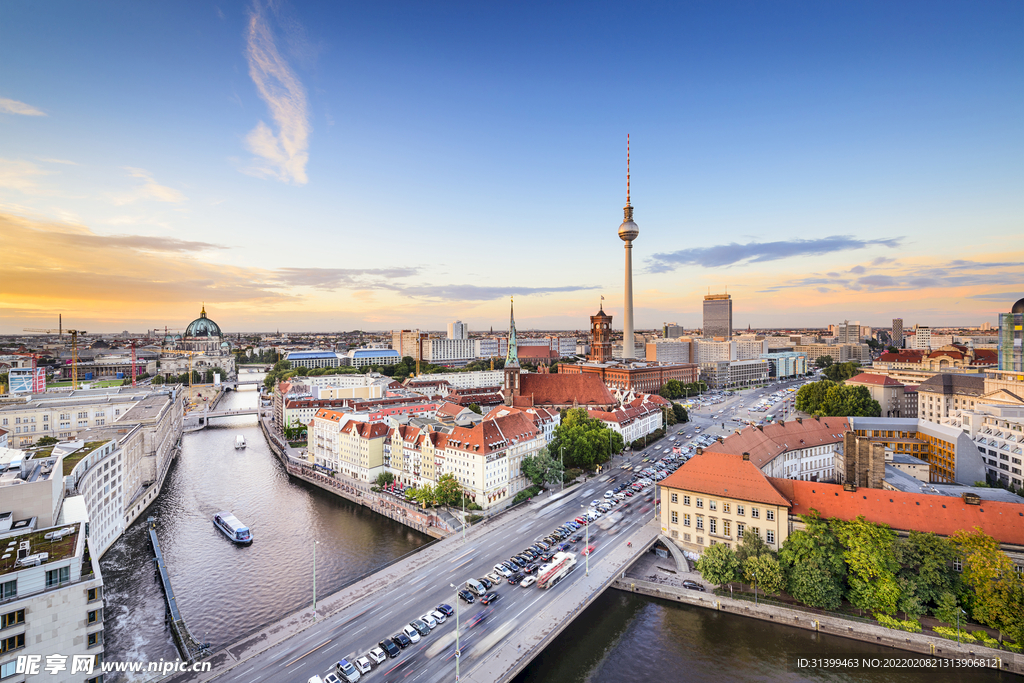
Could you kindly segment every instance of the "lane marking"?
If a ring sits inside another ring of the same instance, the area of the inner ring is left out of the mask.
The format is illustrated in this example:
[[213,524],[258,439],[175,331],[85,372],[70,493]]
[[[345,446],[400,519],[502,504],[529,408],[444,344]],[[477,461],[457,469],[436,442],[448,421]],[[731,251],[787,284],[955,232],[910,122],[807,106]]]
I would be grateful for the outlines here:
[[291,665],[312,653],[316,651],[330,643],[334,639],[329,639],[324,642],[300,656],[287,663],[285,666],[287,667]]

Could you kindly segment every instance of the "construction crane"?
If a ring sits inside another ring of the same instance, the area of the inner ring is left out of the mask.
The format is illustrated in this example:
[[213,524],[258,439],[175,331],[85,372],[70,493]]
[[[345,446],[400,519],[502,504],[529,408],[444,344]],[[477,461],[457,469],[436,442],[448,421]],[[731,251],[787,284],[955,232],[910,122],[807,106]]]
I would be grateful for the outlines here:
[[56,330],[48,329],[23,328],[23,331],[41,333],[62,335],[65,331],[71,335],[72,343],[72,347],[71,351],[72,355],[72,389],[77,391],[78,385],[78,370],[77,366],[78,362],[78,348],[77,343],[78,339],[78,335],[85,335],[87,331],[71,329],[66,330],[60,329]]

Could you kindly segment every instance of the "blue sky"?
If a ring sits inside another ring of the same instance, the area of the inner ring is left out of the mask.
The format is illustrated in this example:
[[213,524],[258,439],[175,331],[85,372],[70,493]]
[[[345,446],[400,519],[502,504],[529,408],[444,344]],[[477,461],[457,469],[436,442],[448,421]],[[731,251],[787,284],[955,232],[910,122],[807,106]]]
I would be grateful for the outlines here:
[[226,330],[439,328],[459,317],[476,329],[503,325],[511,293],[523,328],[584,328],[601,295],[621,325],[622,245],[615,235],[625,197],[625,135],[631,134],[633,202],[641,232],[634,249],[636,325],[699,324],[701,294],[728,288],[741,326],[828,325],[848,318],[881,325],[893,317],[931,325],[990,322],[1024,293],[1024,38],[1024,3],[584,3],[561,6],[399,3],[6,3],[0,8],[0,210],[9,273],[0,280],[0,333],[48,323],[59,312],[91,329],[134,329],[189,321],[202,301]]

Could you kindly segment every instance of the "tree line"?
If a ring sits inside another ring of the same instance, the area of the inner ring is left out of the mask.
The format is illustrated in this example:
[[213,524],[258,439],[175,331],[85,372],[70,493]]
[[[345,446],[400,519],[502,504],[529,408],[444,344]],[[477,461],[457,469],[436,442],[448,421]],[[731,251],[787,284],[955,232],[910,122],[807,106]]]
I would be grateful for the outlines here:
[[795,404],[796,410],[815,416],[841,416],[880,417],[881,407],[878,401],[873,399],[867,387],[860,385],[845,385],[827,379],[802,385],[797,393]]
[[958,611],[962,609],[977,622],[996,629],[1019,646],[1024,643],[1024,575],[1017,571],[1009,557],[1000,550],[998,542],[977,528],[945,538],[931,533],[911,531],[907,537],[898,536],[888,525],[872,523],[860,517],[852,521],[821,518],[816,511],[800,518],[806,527],[791,534],[776,554],[755,533],[745,533],[742,544],[734,551],[720,543],[708,548],[697,563],[697,569],[707,581],[720,586],[742,580],[770,594],[785,592],[802,604],[835,612],[844,601],[883,620],[899,613],[912,625],[906,630],[919,630],[919,617],[927,613],[948,624],[956,624]]

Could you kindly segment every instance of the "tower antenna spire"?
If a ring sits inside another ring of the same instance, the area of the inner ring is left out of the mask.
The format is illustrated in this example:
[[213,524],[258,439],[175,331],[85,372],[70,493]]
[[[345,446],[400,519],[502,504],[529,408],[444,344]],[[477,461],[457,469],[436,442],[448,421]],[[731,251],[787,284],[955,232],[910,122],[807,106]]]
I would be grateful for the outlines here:
[[631,134],[627,133],[627,206],[631,205],[630,204],[630,135]]

